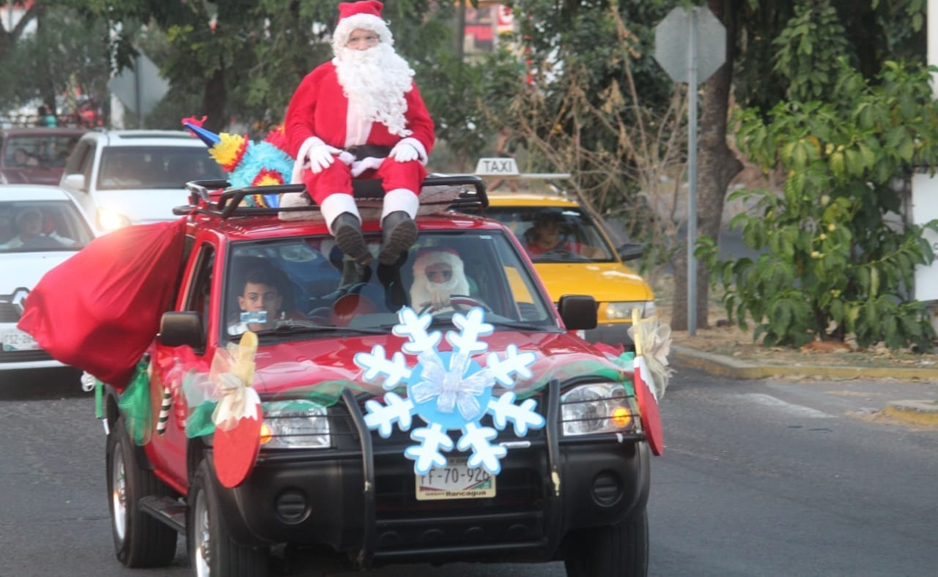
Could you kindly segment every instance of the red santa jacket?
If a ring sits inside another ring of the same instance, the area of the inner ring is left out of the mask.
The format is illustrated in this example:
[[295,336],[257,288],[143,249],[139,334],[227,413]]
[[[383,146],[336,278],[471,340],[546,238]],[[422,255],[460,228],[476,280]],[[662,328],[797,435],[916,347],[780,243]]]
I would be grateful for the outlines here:
[[[334,63],[330,61],[319,66],[305,77],[293,95],[288,109],[284,126],[290,152],[295,158],[301,146],[310,137],[318,137],[327,144],[339,148],[344,147],[347,133],[346,121],[348,110],[348,100],[343,94]],[[412,84],[412,89],[404,94],[407,107],[405,114],[407,128],[413,132],[409,137],[418,140],[429,154],[435,141],[434,124],[415,84]],[[374,122],[366,143],[381,146],[393,146],[405,137],[390,133],[384,124]]]

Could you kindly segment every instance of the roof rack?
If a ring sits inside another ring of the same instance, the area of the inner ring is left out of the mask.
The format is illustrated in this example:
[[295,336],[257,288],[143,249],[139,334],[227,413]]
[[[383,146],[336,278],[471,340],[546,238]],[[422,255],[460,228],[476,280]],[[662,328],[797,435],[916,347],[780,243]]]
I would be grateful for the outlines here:
[[[240,206],[245,197],[256,195],[277,195],[306,192],[306,187],[302,184],[293,184],[244,187],[230,190],[228,180],[200,180],[189,182],[186,186],[190,194],[189,205],[175,207],[172,212],[177,215],[186,215],[195,212],[217,216],[225,219],[235,216],[265,216],[276,215],[282,212],[301,212],[319,209],[315,204],[309,206],[279,207]],[[432,187],[456,187],[460,188],[455,199],[451,196],[440,202],[447,204],[449,209],[474,208],[488,208],[488,203],[484,181],[476,175],[431,175],[422,182],[422,190]],[[356,200],[379,200],[383,198],[384,192],[377,179],[353,181],[353,195]]]

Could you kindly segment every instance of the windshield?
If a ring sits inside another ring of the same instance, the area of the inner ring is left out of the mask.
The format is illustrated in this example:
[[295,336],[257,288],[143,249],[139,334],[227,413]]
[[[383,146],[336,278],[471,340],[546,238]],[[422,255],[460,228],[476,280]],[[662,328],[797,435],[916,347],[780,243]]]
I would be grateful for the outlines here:
[[613,252],[590,216],[576,207],[541,207],[537,206],[507,207],[492,206],[485,211],[486,216],[498,220],[507,226],[517,237],[534,263],[557,263],[594,261],[599,262],[609,262],[614,260]]
[[3,157],[3,168],[64,168],[68,156],[80,137],[78,134],[69,136],[45,134],[28,135],[12,136],[7,140]]
[[209,155],[207,148],[186,146],[168,147],[117,147],[105,148],[102,155],[97,187],[100,190],[140,189],[176,189],[185,188],[186,183],[193,180],[214,179],[222,179],[226,178],[220,167]]
[[91,231],[80,214],[71,203],[64,201],[22,201],[0,202],[0,253],[50,251],[77,251],[91,241],[93,236]]
[[[373,264],[365,268],[345,258],[331,237],[307,237],[265,242],[233,243],[228,266],[224,329],[230,339],[249,329],[261,334],[321,334],[325,337],[334,332],[388,333],[398,321],[397,313],[404,306],[433,315],[434,323],[452,326],[452,314],[478,306],[486,310],[486,321],[499,329],[546,331],[559,329],[548,300],[542,296],[531,275],[504,233],[496,232],[422,233],[406,259],[394,266]],[[366,238],[374,255],[380,248],[380,237]]]

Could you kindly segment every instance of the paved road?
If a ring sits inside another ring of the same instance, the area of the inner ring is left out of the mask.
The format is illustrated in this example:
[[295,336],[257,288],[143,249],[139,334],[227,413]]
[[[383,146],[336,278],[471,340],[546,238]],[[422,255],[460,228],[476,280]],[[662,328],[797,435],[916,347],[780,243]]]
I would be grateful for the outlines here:
[[[856,382],[720,382],[701,373],[683,371],[677,375],[662,404],[667,444],[666,456],[654,460],[650,506],[652,576],[725,577],[763,575],[931,576],[938,562],[938,431],[916,430],[883,420],[877,413],[889,400],[934,396],[936,385]],[[174,567],[160,571],[125,571],[113,558],[104,485],[104,436],[100,424],[93,419],[93,398],[78,391],[73,375],[50,377],[59,384],[26,381],[0,374],[0,539],[0,576],[49,575],[188,575],[182,540]],[[563,565],[404,567],[372,571],[374,576],[563,576]]]

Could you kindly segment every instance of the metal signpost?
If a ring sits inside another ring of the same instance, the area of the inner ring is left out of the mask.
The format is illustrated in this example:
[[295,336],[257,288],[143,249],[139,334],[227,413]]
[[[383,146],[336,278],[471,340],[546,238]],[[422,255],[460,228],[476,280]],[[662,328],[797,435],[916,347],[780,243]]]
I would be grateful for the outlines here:
[[696,283],[697,261],[693,254],[697,233],[697,85],[707,80],[724,62],[726,45],[725,28],[706,6],[687,9],[676,7],[655,28],[655,58],[668,74],[677,82],[688,82],[688,178],[689,184],[687,241],[688,251],[687,293],[688,299],[688,331],[691,336],[695,335],[697,322],[696,307]]

